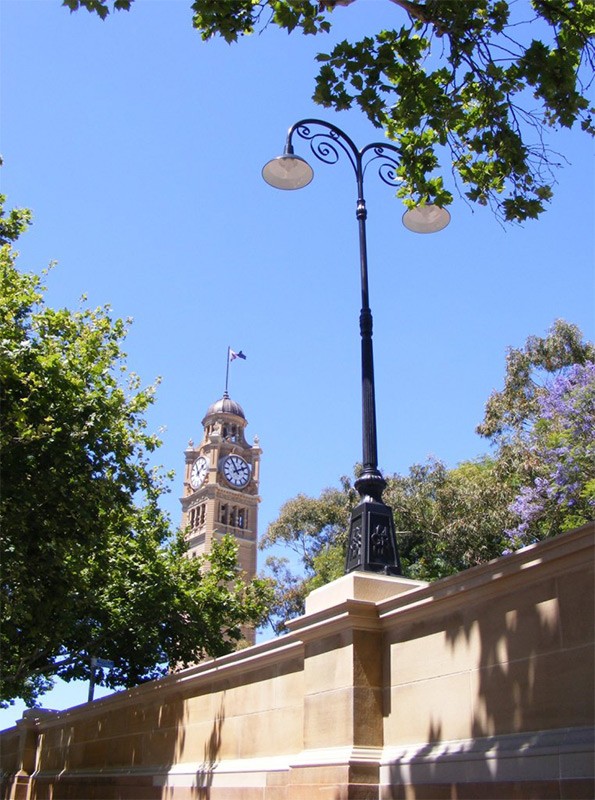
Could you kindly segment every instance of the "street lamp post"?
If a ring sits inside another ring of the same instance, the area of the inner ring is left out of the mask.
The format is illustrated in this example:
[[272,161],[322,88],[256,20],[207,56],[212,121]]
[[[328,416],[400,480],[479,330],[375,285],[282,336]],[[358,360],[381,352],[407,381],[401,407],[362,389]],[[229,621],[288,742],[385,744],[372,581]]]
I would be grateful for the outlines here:
[[[362,302],[360,316],[362,395],[362,428],[363,470],[354,485],[361,497],[351,516],[345,568],[346,573],[356,570],[402,575],[395,535],[392,511],[381,499],[386,483],[378,468],[373,353],[373,321],[369,303],[366,228],[367,214],[363,190],[363,182],[367,167],[374,161],[379,177],[389,185],[396,185],[398,161],[391,153],[398,153],[398,148],[388,143],[370,143],[360,150],[344,132],[332,124],[316,119],[304,119],[294,124],[288,131],[284,153],[266,164],[262,172],[264,180],[275,188],[290,190],[302,188],[310,183],[314,173],[308,162],[293,153],[293,135],[309,142],[311,150],[318,160],[328,164],[336,164],[343,152],[354,170],[357,184],[356,217],[358,221]],[[450,222],[450,214],[444,209],[430,204],[404,212],[403,223],[409,229],[420,234],[442,230]]]

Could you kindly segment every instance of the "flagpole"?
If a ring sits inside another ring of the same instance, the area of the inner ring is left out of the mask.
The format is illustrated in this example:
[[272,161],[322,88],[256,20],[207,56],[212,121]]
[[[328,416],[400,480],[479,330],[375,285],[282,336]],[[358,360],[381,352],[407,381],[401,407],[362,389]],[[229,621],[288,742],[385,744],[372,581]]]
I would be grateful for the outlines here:
[[225,385],[225,389],[224,396],[228,395],[228,381],[229,375],[230,353],[231,349],[228,345],[227,357],[226,374]]

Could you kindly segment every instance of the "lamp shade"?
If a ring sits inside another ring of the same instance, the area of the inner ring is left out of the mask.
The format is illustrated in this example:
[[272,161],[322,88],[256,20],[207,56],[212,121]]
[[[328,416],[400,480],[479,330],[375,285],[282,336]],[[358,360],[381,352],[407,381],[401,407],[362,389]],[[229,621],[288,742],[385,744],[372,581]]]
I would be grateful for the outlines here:
[[270,185],[276,188],[286,190],[300,189],[306,186],[312,181],[314,173],[310,165],[301,157],[291,154],[285,154],[269,161],[262,170],[262,175],[265,181]]
[[451,215],[447,210],[436,205],[428,204],[407,210],[404,214],[402,220],[405,227],[411,231],[418,233],[430,233],[437,232],[443,229],[450,223]]

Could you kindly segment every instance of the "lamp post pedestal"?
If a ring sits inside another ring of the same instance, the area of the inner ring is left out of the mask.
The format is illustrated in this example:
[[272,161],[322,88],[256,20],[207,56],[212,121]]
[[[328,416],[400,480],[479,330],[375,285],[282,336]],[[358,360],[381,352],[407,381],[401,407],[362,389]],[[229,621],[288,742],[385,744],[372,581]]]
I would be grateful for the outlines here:
[[346,557],[345,572],[360,571],[374,572],[398,576],[402,573],[396,542],[392,509],[382,502],[364,499],[352,511]]

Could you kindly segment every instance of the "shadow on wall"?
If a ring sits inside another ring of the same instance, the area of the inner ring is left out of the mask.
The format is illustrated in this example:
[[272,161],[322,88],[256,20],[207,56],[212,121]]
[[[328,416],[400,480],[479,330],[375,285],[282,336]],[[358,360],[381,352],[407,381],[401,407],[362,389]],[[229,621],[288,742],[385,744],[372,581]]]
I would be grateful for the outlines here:
[[[52,714],[43,715],[37,728],[32,717],[26,735],[18,733],[23,746],[15,748],[15,754],[9,765],[3,755],[3,778],[0,797],[4,800],[15,797],[49,798],[60,800],[75,798],[117,800],[124,789],[127,796],[141,797],[145,800],[172,800],[176,795],[176,783],[183,788],[183,795],[208,800],[212,780],[211,771],[218,761],[225,715],[223,694],[215,719],[205,713],[197,722],[205,728],[205,737],[193,741],[189,705],[197,701],[192,691],[167,694],[167,677],[162,690],[159,682],[155,682],[151,697],[143,698],[148,686],[140,687],[140,701],[134,702],[135,690],[119,693],[59,714],[60,722],[54,728],[51,723]],[[202,755],[203,765],[197,774],[195,766],[185,773],[184,762],[196,765]],[[204,708],[211,708],[208,695],[204,700]],[[195,709],[192,722],[200,716]]]
[[[162,706],[158,726],[165,725],[164,738],[160,738],[160,731],[151,732],[150,737],[154,739],[155,754],[151,763],[155,775],[161,773],[163,782],[162,787],[154,787],[154,800],[174,800],[180,791],[184,797],[206,800],[210,797],[214,771],[219,761],[225,717],[225,690],[221,695],[218,709],[211,722],[210,714],[199,715],[193,714],[191,719],[189,704],[196,700],[195,691],[189,690],[188,695],[168,702]],[[201,755],[197,751],[200,746],[195,738],[195,727],[200,727],[211,725],[210,731],[203,741]],[[198,761],[202,754],[202,763],[198,770],[193,766],[185,767],[185,764],[195,765]],[[205,699],[210,706],[208,693],[198,700]],[[149,800],[149,796],[142,794],[143,800]]]
[[222,730],[225,718],[224,703],[225,698],[223,694],[221,700],[219,710],[214,720],[212,730],[208,740],[204,747],[204,758],[203,763],[196,775],[196,797],[202,800],[208,800],[213,780],[213,773],[218,763],[219,755],[221,750]]
[[[73,724],[70,730],[71,742],[63,761],[66,770],[61,774],[56,774],[48,781],[51,800],[68,800],[72,797],[104,798],[108,800],[120,797],[117,779],[110,778],[110,771],[137,768],[141,774],[127,779],[126,784],[137,784],[136,790],[144,800],[164,800],[168,795],[167,785],[155,785],[153,777],[146,774],[146,768],[155,773],[167,775],[172,766],[178,762],[187,747],[187,723],[188,719],[187,698],[182,694],[172,696],[161,692],[156,681],[154,698],[145,702],[128,703],[123,707],[107,710],[87,723]],[[60,754],[56,753],[56,763],[48,763],[52,753],[44,742],[39,770],[60,769]],[[79,768],[96,773],[89,781],[88,795],[85,794],[85,779],[74,772]],[[43,782],[37,780],[38,794]],[[103,770],[107,774],[104,781],[100,777]]]
[[[382,800],[426,800],[431,797],[480,797],[484,800],[510,798],[595,798],[592,769],[594,700],[593,631],[593,565],[588,566],[560,576],[551,576],[525,586],[515,579],[514,589],[475,599],[471,590],[468,605],[410,630],[409,640],[442,635],[442,651],[451,673],[440,688],[440,677],[427,680],[427,690],[435,699],[430,710],[426,744],[403,748],[389,769],[389,779],[381,794]],[[424,653],[424,643],[419,640],[420,652]],[[458,694],[448,690],[458,685]],[[521,563],[516,577],[522,575]]]

